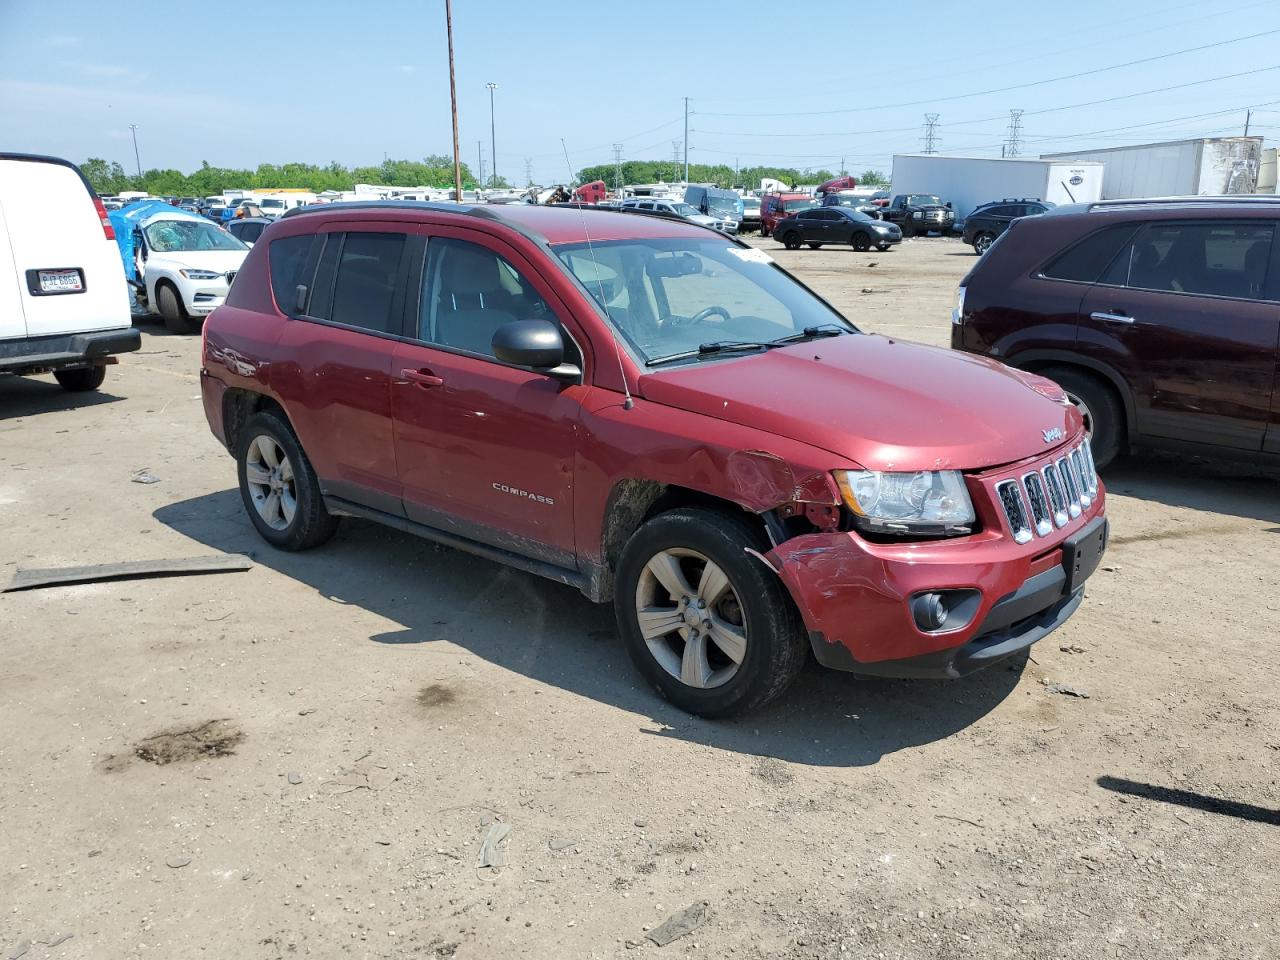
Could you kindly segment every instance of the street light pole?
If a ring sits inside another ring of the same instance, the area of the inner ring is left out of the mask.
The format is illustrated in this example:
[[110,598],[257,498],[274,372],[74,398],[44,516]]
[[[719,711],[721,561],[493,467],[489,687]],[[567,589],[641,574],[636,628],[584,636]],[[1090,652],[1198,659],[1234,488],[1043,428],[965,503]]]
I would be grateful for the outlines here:
[[451,0],[445,0],[447,31],[452,123],[454,170],[455,192],[455,202],[463,203],[462,188],[461,165],[459,147],[459,137],[454,59],[451,8]]
[[494,93],[498,84],[492,82],[485,84],[490,93],[491,109],[491,186],[496,188],[496,144],[494,110]]
[[138,178],[141,179],[142,173],[138,149],[136,133],[138,126],[135,122],[128,125],[132,134]]

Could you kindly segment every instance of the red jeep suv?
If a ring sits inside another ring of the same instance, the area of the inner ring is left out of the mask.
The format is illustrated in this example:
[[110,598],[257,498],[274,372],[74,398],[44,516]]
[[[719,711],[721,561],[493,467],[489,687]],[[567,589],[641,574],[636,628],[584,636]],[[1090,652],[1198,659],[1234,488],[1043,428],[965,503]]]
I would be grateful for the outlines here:
[[247,515],[270,544],[294,551],[323,543],[341,515],[371,519],[571,585],[596,602],[613,600],[622,637],[640,670],[663,695],[690,712],[714,717],[749,710],[777,696],[796,675],[811,648],[826,666],[880,675],[956,677],[1026,649],[1073,614],[1107,541],[1103,496],[1077,411],[1053,382],[985,360],[862,333],[758,249],[682,221],[588,209],[380,202],[325,205],[291,212],[268,228],[247,258],[225,304],[206,322],[201,380],[211,430],[234,456]]

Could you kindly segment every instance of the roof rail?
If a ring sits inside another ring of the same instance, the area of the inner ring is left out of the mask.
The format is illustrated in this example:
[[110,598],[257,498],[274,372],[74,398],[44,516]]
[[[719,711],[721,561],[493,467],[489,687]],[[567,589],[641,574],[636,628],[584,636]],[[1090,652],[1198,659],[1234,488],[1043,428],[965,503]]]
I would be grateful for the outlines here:
[[1280,196],[1260,194],[1240,194],[1232,195],[1178,196],[1106,200],[1089,203],[1088,211],[1147,206],[1174,205],[1219,205],[1223,204],[1242,205],[1273,205],[1280,204]]

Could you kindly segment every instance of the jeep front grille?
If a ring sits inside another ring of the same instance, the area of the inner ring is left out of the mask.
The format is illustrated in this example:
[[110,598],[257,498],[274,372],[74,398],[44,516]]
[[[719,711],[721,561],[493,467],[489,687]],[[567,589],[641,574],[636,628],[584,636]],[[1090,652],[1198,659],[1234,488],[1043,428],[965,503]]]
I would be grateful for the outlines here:
[[1046,537],[1057,527],[1063,527],[1090,507],[1098,494],[1098,479],[1087,440],[1058,458],[1047,462],[1038,470],[1029,471],[1019,479],[1010,479],[999,482],[995,488],[1010,531],[1016,543],[1026,543],[1035,536]]

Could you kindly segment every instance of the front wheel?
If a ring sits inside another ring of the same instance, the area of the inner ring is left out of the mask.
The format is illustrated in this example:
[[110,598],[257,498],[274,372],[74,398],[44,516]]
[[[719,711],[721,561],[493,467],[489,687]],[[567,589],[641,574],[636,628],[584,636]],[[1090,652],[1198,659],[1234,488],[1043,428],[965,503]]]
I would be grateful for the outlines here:
[[650,519],[631,537],[618,563],[614,604],[620,632],[638,669],[663,697],[690,714],[719,718],[754,710],[778,696],[794,680],[806,660],[807,642],[799,614],[778,577],[751,553],[768,550],[768,542],[742,516],[699,508],[680,508]]
[[860,232],[853,235],[850,242],[854,250],[860,252],[865,252],[869,249],[871,244],[869,236],[864,233]]
[[55,379],[62,388],[70,392],[86,392],[96,390],[102,385],[105,379],[106,367],[100,365],[84,368],[58,370],[54,372]]
[[885,252],[891,249],[891,245],[887,243],[877,243],[877,249],[882,252]]
[[1080,413],[1089,437],[1090,446],[1096,466],[1102,468],[1108,465],[1120,454],[1126,431],[1123,407],[1114,390],[1093,375],[1070,367],[1051,367],[1036,372],[1059,384]]
[[797,250],[801,247],[802,242],[798,234],[793,232],[787,234],[781,238],[785,248],[789,250]]
[[237,458],[239,486],[246,511],[261,536],[274,546],[287,551],[300,551],[317,546],[329,539],[336,529],[337,519],[327,512],[314,470],[289,426],[273,413],[261,412],[252,416],[241,431]]
[[994,242],[995,238],[991,233],[983,232],[974,237],[973,246],[976,255],[981,256],[985,254],[990,248]]
[[157,287],[157,295],[158,307],[167,329],[171,332],[177,334],[185,334],[193,332],[198,326],[198,322],[191,318],[176,291],[167,281]]

